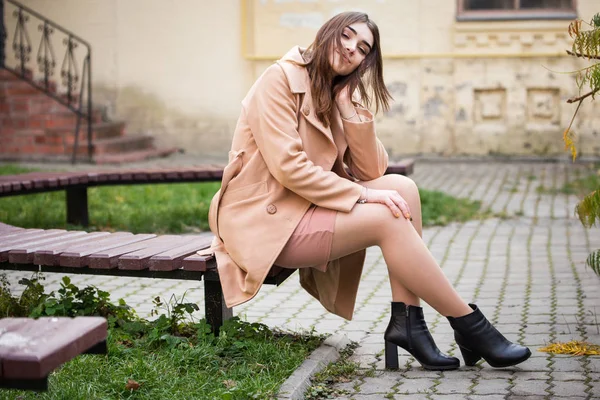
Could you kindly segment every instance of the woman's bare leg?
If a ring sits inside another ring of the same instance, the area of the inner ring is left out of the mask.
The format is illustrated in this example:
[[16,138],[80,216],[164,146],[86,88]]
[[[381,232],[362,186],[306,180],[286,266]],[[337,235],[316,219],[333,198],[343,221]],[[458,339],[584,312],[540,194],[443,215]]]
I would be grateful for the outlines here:
[[387,206],[380,204],[358,204],[348,213],[337,213],[332,246],[331,258],[335,259],[365,248],[376,245],[381,248],[388,270],[391,285],[393,301],[401,301],[411,305],[418,305],[419,297],[425,301],[443,315],[457,317],[468,314],[473,311],[457,293],[441,270],[420,236],[421,228],[420,202],[416,185],[408,178],[397,175],[388,175],[362,184],[368,187],[380,189],[397,190],[410,206],[413,223],[403,217],[395,218]]
[[[417,187],[411,179],[401,175],[387,175],[375,180],[360,183],[367,188],[380,189],[395,190],[400,193],[409,205],[412,219],[412,224],[418,234],[422,237],[422,220],[420,199],[418,190],[413,190]],[[418,296],[406,288],[400,280],[390,280],[390,284],[392,293],[392,300],[404,303],[408,305],[420,306],[420,300]]]

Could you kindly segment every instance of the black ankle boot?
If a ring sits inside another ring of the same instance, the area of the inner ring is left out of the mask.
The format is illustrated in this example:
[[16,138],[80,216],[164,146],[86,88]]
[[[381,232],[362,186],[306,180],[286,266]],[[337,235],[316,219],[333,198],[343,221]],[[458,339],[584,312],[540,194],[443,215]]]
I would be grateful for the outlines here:
[[445,370],[456,369],[461,365],[457,358],[447,356],[440,352],[427,328],[423,313],[423,308],[415,306],[407,306],[401,302],[392,302],[392,312],[390,322],[384,335],[385,343],[385,367],[389,369],[399,369],[398,356],[398,346],[408,351],[425,369],[432,370]]
[[482,357],[486,361],[493,367],[506,367],[518,364],[524,361],[530,357],[531,353],[527,347],[515,344],[506,339],[486,318],[475,304],[468,304],[474,311],[467,315],[457,318],[451,317],[447,317],[454,331],[455,339],[461,351],[464,361],[467,366],[474,366]]

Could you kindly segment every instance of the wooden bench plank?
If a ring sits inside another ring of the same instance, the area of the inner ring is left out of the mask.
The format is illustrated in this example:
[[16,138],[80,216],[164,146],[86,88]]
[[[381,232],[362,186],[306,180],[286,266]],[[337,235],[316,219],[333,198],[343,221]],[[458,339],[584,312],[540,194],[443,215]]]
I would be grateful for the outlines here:
[[10,231],[15,233],[18,231],[22,231],[23,229],[24,228],[17,227],[0,222],[0,235],[2,235],[4,237],[8,235]]
[[18,246],[22,246],[24,244],[33,244],[38,243],[49,237],[53,237],[57,234],[67,232],[63,230],[50,229],[52,230],[43,230],[39,232],[33,232],[25,233],[21,235],[16,235],[12,239],[3,240],[0,237],[0,262],[8,261],[8,251]]
[[151,247],[132,252],[119,257],[118,266],[119,269],[128,270],[137,270],[148,269],[149,259],[153,256],[178,246],[184,245],[197,239],[190,237],[171,235],[164,235],[152,240],[156,240],[155,244]]
[[88,233],[82,237],[74,238],[60,244],[44,246],[39,248],[35,251],[33,262],[36,265],[56,266],[59,265],[59,255],[64,251],[75,245],[85,241],[90,241],[111,235],[109,232],[95,232],[93,233]]
[[193,254],[183,259],[182,264],[182,268],[187,271],[201,271],[203,272],[209,270],[209,261],[214,261],[214,256],[210,255],[206,256],[202,256],[197,254]]
[[197,237],[195,241],[171,249],[151,257],[149,260],[148,265],[149,269],[155,271],[168,271],[178,269],[182,267],[183,259],[188,256],[194,254],[198,251],[209,247],[212,241],[212,237],[206,235]]
[[[88,267],[96,269],[112,269],[118,267],[118,260],[120,256],[146,248],[153,246],[156,242],[157,236],[154,234],[147,234],[147,239],[145,240],[118,247],[107,249],[93,253],[88,256]],[[158,240],[159,244],[160,240]]]
[[89,241],[70,247],[60,254],[59,259],[59,265],[66,267],[83,267],[87,266],[88,262],[87,256],[97,251],[101,251],[148,239],[142,235],[138,236],[128,232],[117,232],[98,240]]
[[8,261],[12,263],[17,263],[21,264],[33,262],[34,254],[38,249],[47,246],[57,245],[63,243],[67,240],[74,238],[80,237],[86,234],[86,232],[80,231],[65,231],[64,233],[60,233],[35,242],[29,242],[20,246],[16,246],[8,252]]
[[107,339],[107,323],[105,319],[100,317],[55,318],[47,317],[38,319],[22,318],[6,318],[0,319],[0,358],[2,365],[3,379],[34,379],[45,378],[50,372],[71,359]]
[[43,231],[43,229],[34,229],[28,228],[26,229],[22,229],[18,231],[17,230],[11,231],[4,233],[0,236],[0,245],[12,241],[16,238],[21,236],[27,233],[38,232],[38,233]]

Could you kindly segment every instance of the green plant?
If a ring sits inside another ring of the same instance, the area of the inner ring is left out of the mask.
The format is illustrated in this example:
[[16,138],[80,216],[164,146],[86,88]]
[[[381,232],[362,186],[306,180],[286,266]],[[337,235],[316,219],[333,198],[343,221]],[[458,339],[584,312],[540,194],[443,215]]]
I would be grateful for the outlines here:
[[61,281],[60,288],[57,296],[53,291],[48,294],[43,294],[43,287],[39,287],[35,288],[36,281],[26,281],[23,283],[42,293],[39,298],[39,303],[33,309],[30,314],[31,317],[49,316],[66,316],[70,317],[81,316],[101,316],[107,318],[109,326],[119,326],[136,319],[135,311],[125,303],[123,299],[119,299],[118,304],[114,304],[110,302],[110,293],[101,290],[94,286],[90,286],[80,289],[72,283],[68,276],[64,276]]
[[18,281],[18,283],[26,286],[18,298],[13,296],[10,287],[6,274],[2,273],[0,276],[0,317],[28,317],[34,309],[44,297],[44,290],[43,285],[38,281],[45,279],[41,273],[34,273],[30,279],[24,278]]
[[[153,345],[157,345],[164,342],[173,347],[185,341],[183,337],[189,337],[199,328],[202,334],[210,332],[210,327],[206,324],[199,325],[187,323],[187,317],[193,321],[193,317],[192,313],[199,310],[197,303],[184,303],[186,291],[179,300],[174,293],[167,303],[158,296],[153,299],[154,307],[151,312],[151,316],[157,316],[158,318],[151,322],[151,328],[148,334],[149,343]],[[166,315],[160,312],[161,309],[166,311]]]
[[349,391],[342,389],[337,389],[333,387],[334,384],[339,383],[349,382],[358,376],[360,367],[358,363],[348,360],[358,346],[358,343],[354,342],[340,351],[340,358],[335,362],[330,363],[321,371],[316,374],[311,380],[311,385],[305,393],[305,400],[311,400],[335,398],[341,395],[349,394]]
[[[571,56],[581,58],[587,61],[591,64],[577,71],[575,76],[580,95],[567,100],[568,103],[578,103],[569,125],[562,135],[566,148],[570,150],[574,161],[577,156],[577,150],[574,141],[574,132],[570,129],[581,105],[586,98],[594,99],[596,94],[600,89],[600,62],[596,61],[600,59],[600,12],[588,23],[580,19],[575,20],[569,25],[568,32],[573,40],[572,50],[566,52]],[[581,222],[587,228],[593,227],[600,218],[600,187],[596,186],[594,190],[586,195],[575,207],[575,211]],[[588,256],[586,263],[600,276],[600,248]],[[590,29],[583,29],[584,25]],[[581,94],[582,90],[587,93]]]

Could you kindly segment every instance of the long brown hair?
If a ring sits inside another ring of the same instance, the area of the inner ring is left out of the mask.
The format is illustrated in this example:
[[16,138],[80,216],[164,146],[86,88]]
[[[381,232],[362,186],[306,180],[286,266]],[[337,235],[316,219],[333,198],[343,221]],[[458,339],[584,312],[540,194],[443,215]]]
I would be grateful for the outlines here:
[[[310,77],[311,87],[316,116],[325,126],[329,126],[331,112],[334,105],[335,97],[344,87],[349,86],[351,94],[358,88],[363,106],[370,107],[373,97],[375,102],[377,112],[381,109],[385,111],[389,110],[389,102],[392,98],[384,83],[383,76],[383,66],[379,31],[377,26],[365,13],[357,12],[345,12],[336,15],[326,22],[319,30],[314,41],[307,49],[304,54],[307,69]],[[336,76],[330,64],[329,58],[332,50],[338,48],[341,52],[345,51],[340,40],[344,28],[355,23],[365,23],[372,33],[374,40],[372,49],[357,69],[347,76]]]

